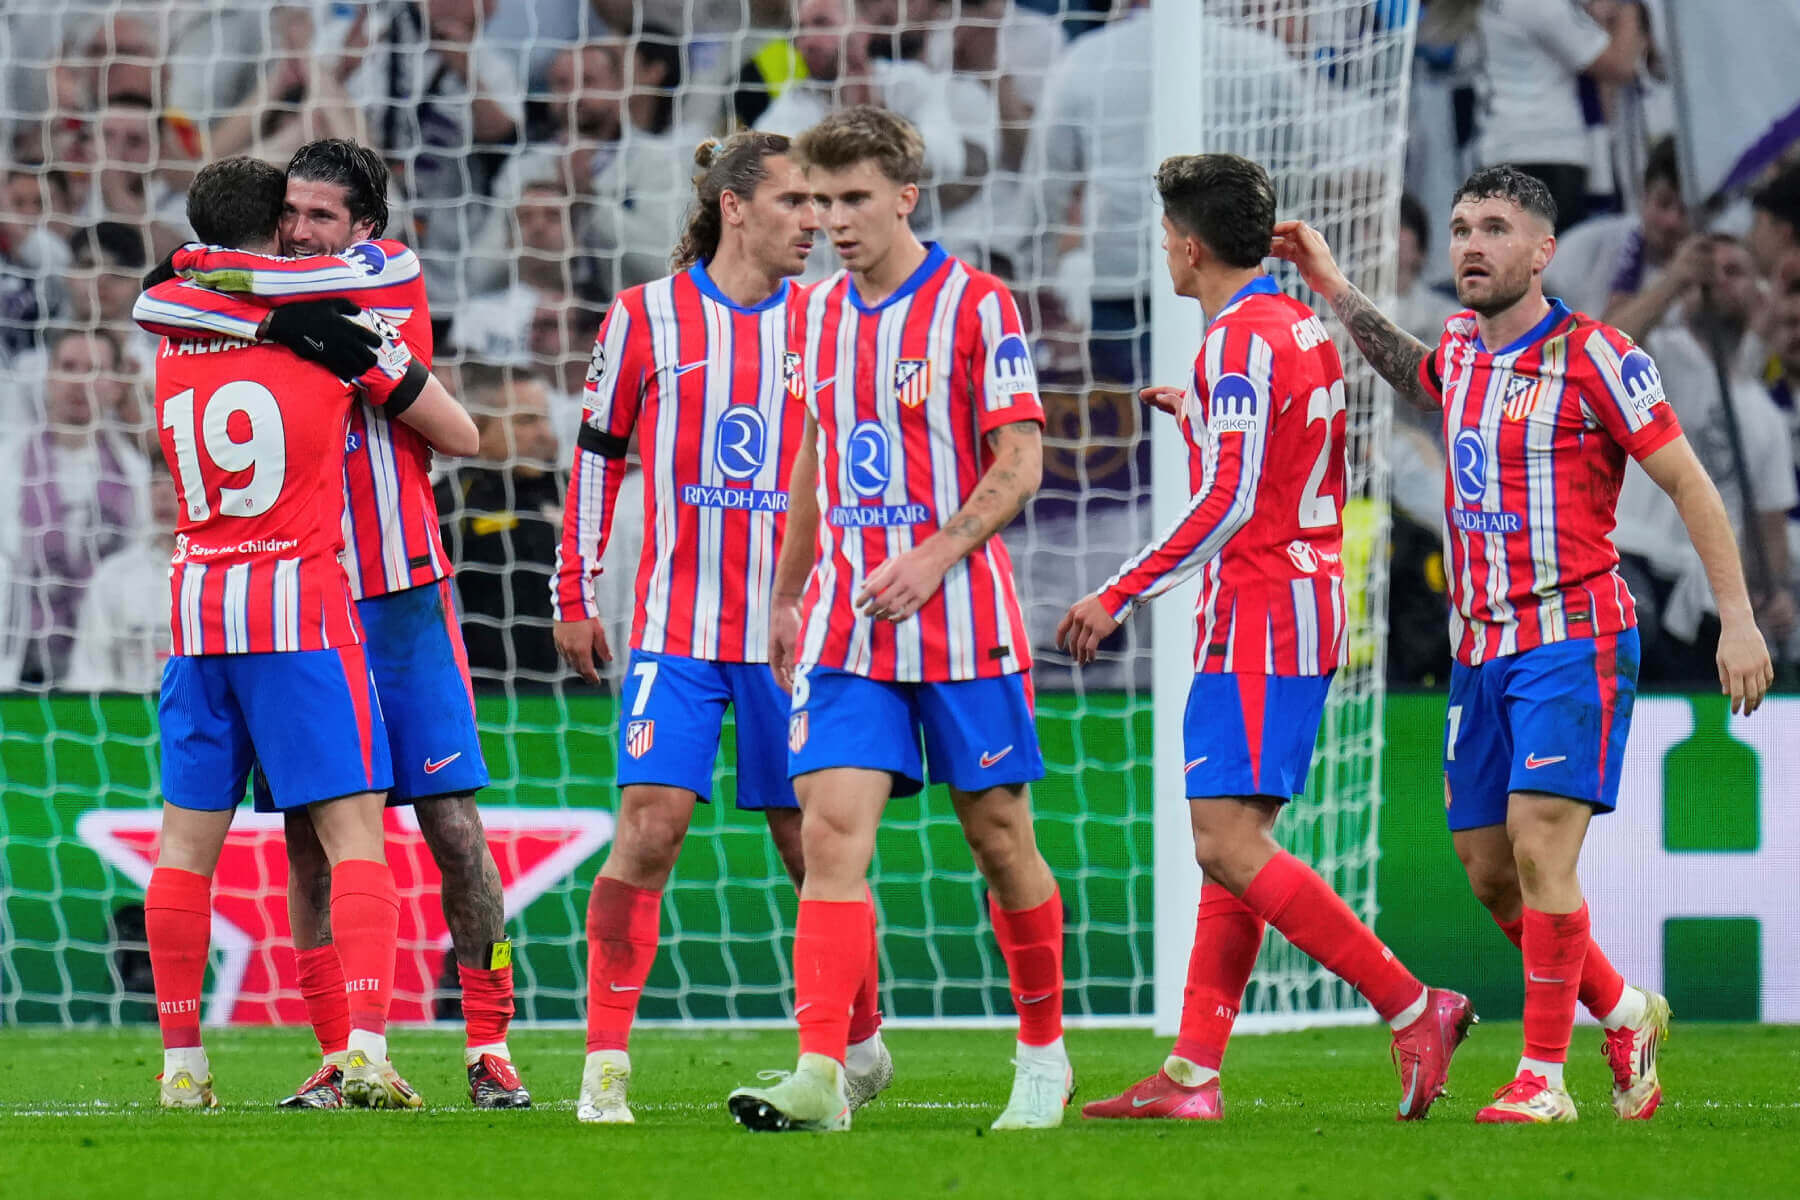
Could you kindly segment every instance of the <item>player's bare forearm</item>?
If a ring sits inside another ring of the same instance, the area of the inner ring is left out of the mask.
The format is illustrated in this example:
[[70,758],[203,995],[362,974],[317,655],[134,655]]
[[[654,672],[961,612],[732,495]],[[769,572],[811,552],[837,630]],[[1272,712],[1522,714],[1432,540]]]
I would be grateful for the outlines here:
[[1429,347],[1400,328],[1382,313],[1371,300],[1346,279],[1325,296],[1364,357],[1400,397],[1419,409],[1431,411],[1439,407],[1419,380],[1420,366],[1431,352]]
[[1641,461],[1643,468],[1674,503],[1708,577],[1722,621],[1753,621],[1752,609],[1738,546],[1721,497],[1684,436],[1679,436]]
[[816,560],[818,527],[820,516],[816,489],[817,471],[816,425],[809,416],[798,453],[790,472],[787,512],[782,542],[778,554],[774,593],[778,603],[797,604],[802,597],[806,580]]
[[1037,491],[1043,475],[1042,427],[1033,420],[1000,425],[987,436],[995,458],[967,500],[945,525],[926,542],[940,553],[947,569],[970,554],[1011,521]]

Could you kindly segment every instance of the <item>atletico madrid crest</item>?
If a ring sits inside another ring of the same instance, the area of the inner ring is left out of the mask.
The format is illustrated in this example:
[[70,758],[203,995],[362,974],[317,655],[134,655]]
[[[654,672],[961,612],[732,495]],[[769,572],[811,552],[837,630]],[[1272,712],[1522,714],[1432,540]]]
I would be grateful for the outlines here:
[[790,716],[788,743],[791,753],[797,754],[801,752],[807,741],[809,729],[809,715],[807,711],[803,710]]
[[1508,381],[1503,412],[1507,419],[1516,421],[1524,419],[1535,408],[1541,388],[1541,381],[1532,375],[1515,375]]
[[625,747],[627,754],[634,759],[640,758],[652,749],[654,737],[654,720],[634,720],[627,725]]
[[805,400],[805,385],[802,356],[795,352],[783,352],[783,379],[788,396],[799,403]]
[[932,365],[929,359],[903,359],[896,362],[894,380],[895,398],[903,405],[909,408],[917,408],[922,405],[930,393],[932,385]]

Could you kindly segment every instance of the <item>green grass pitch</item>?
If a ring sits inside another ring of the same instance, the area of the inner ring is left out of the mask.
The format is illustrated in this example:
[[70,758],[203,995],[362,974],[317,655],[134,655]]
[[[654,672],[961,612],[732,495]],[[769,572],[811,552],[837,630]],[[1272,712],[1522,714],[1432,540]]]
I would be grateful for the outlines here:
[[[1800,1029],[1678,1023],[1662,1067],[1668,1098],[1653,1123],[1625,1125],[1613,1118],[1597,1031],[1578,1027],[1569,1082],[1583,1115],[1574,1127],[1477,1128],[1473,1113],[1511,1071],[1520,1033],[1517,1024],[1484,1023],[1456,1059],[1450,1094],[1423,1125],[1398,1126],[1390,1115],[1398,1094],[1381,1028],[1344,1029],[1238,1039],[1227,1062],[1225,1123],[1200,1126],[1161,1122],[1083,1122],[1074,1111],[1060,1131],[999,1135],[986,1130],[1010,1084],[1009,1034],[903,1029],[888,1034],[898,1071],[894,1088],[863,1111],[849,1135],[751,1135],[733,1125],[722,1104],[727,1091],[765,1069],[792,1065],[792,1034],[640,1032],[634,1043],[636,1127],[579,1127],[572,1112],[584,1049],[578,1032],[518,1032],[511,1043],[539,1106],[529,1113],[478,1113],[468,1108],[456,1034],[400,1031],[391,1040],[397,1063],[429,1101],[424,1112],[287,1113],[271,1107],[314,1063],[304,1031],[211,1031],[210,1054],[224,1107],[214,1114],[162,1113],[153,1106],[160,1053],[153,1031],[0,1032],[0,1197],[17,1200],[87,1197],[117,1200],[349,1196],[402,1200],[474,1197],[768,1198],[893,1196],[1227,1198],[1631,1198],[1800,1197]],[[1108,1095],[1158,1064],[1167,1043],[1145,1031],[1071,1031],[1079,1101]]]

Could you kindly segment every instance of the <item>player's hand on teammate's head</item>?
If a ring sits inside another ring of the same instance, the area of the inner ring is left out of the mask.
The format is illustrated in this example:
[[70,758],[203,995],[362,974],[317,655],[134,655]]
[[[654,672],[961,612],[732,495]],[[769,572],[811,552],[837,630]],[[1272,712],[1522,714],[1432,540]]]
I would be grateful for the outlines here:
[[1187,394],[1184,389],[1161,385],[1153,385],[1139,390],[1140,400],[1172,416],[1180,416]]
[[1270,255],[1294,263],[1309,287],[1323,295],[1328,294],[1343,278],[1324,236],[1303,221],[1287,220],[1274,224]]
[[373,329],[353,319],[361,312],[353,302],[343,299],[328,299],[289,304],[272,309],[265,326],[265,336],[301,357],[325,367],[340,379],[355,380],[375,366],[382,339]]
[[1748,716],[1759,707],[1774,679],[1773,664],[1760,629],[1750,619],[1730,622],[1722,629],[1717,652],[1717,664],[1722,692],[1730,697],[1732,712]]
[[600,668],[611,661],[613,656],[602,625],[598,618],[585,618],[577,621],[554,621],[553,626],[553,639],[560,657],[583,679],[591,684],[600,683]]
[[1056,646],[1070,655],[1076,665],[1086,665],[1096,658],[1099,645],[1119,627],[1120,623],[1109,613],[1096,595],[1089,595],[1072,606],[1059,623],[1056,634]]

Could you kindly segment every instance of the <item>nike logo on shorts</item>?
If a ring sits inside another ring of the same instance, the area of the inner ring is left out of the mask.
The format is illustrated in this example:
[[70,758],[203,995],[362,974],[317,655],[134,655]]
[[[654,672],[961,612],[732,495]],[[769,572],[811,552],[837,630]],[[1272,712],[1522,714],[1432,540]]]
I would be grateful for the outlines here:
[[1201,756],[1185,763],[1184,768],[1184,774],[1207,761],[1209,756]]
[[426,759],[423,765],[424,773],[428,775],[434,774],[463,756],[460,751],[438,760]]
[[1524,761],[1525,769],[1533,770],[1566,761],[1567,755],[1550,756],[1541,758],[1529,753]]
[[982,769],[990,768],[1006,757],[1013,750],[1014,746],[1010,744],[997,752],[990,752],[984,751],[979,758],[979,764]]

